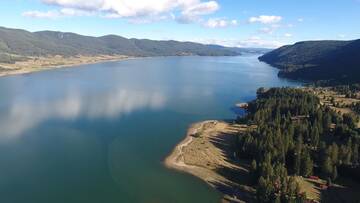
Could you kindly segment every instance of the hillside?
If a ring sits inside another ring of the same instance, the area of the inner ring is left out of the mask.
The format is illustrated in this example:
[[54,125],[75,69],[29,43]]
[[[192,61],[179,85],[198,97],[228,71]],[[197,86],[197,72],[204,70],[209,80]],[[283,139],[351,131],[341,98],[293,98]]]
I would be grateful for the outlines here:
[[23,30],[0,27],[0,62],[5,63],[12,63],[16,61],[25,59],[30,56],[34,57],[60,55],[65,57],[70,56],[83,55],[87,56],[96,55],[115,55],[138,56],[164,56],[187,55],[214,56],[231,56],[238,55],[247,50],[230,48],[214,45],[207,45],[189,42],[167,41],[158,41],[143,39],[129,39],[114,35],[110,35],[98,37],[85,36],[73,33],[67,33],[50,31],[30,32]]
[[279,76],[287,78],[314,81],[321,81],[319,80],[342,82],[360,82],[360,40],[356,40],[352,41],[313,41],[299,42],[293,45],[288,45],[272,51],[258,58],[262,61],[272,65],[280,69]]

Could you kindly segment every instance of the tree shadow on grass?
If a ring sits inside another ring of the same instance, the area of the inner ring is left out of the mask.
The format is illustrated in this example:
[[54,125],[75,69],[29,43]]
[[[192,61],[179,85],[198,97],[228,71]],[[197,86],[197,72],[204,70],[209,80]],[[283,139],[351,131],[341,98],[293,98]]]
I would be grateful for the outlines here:
[[210,138],[210,142],[224,154],[225,160],[228,164],[217,168],[216,172],[228,180],[230,181],[225,182],[210,182],[217,190],[225,194],[226,200],[229,202],[255,202],[254,195],[254,190],[251,186],[251,179],[249,173],[249,168],[250,164],[249,161],[236,159],[235,154],[234,156],[235,148],[236,138],[232,132],[237,133],[237,128],[232,129],[230,128],[231,133],[222,133],[214,137]]
[[229,180],[231,180],[231,182],[212,182],[212,183],[217,190],[223,193],[229,202],[255,202],[253,188],[249,186],[250,184],[249,175],[247,171],[230,168],[224,167],[217,169],[217,173]]
[[359,203],[360,201],[360,190],[359,183],[355,183],[347,184],[340,184],[344,186],[337,186],[339,185],[329,187],[327,190],[322,190],[321,193],[321,202],[335,202],[354,203]]

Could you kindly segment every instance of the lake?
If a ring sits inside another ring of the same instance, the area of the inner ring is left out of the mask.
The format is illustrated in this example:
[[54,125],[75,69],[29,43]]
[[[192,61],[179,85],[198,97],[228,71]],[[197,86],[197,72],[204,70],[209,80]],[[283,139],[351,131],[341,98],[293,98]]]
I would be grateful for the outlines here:
[[165,168],[162,162],[175,145],[184,138],[187,128],[193,122],[209,119],[230,119],[235,117],[232,107],[235,103],[248,101],[255,98],[257,88],[276,86],[297,86],[301,84],[276,77],[278,70],[258,61],[256,56],[222,57],[194,57],[168,57],[146,58],[79,66],[74,68],[66,68],[0,78],[0,202],[13,203],[81,203],[106,203],[125,202],[166,203],[219,202],[221,195],[197,178]]

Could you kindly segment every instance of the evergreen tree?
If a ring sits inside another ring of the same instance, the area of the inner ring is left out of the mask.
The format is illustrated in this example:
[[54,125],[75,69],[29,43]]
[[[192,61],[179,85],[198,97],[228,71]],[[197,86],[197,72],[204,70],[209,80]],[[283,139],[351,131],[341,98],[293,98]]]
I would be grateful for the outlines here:
[[319,131],[317,126],[315,125],[312,129],[312,134],[311,132],[312,137],[311,135],[312,146],[316,148],[319,144],[320,138],[320,136]]
[[302,147],[303,143],[302,136],[300,135],[297,140],[295,150],[294,157],[295,155],[294,164],[294,171],[296,175],[300,175],[301,163],[301,157]]
[[304,152],[303,154],[301,166],[301,175],[307,177],[311,175],[312,175],[313,171],[313,161],[311,159],[310,155],[307,150],[305,154]]
[[323,173],[326,177],[330,177],[331,176],[333,167],[331,161],[330,157],[327,156],[323,162],[321,168],[321,169]]
[[331,179],[334,181],[335,179],[336,181],[337,175],[338,177],[337,169],[336,165],[334,165],[332,171]]
[[270,184],[264,177],[260,177],[259,180],[257,187],[256,194],[258,202],[270,202],[271,198],[272,190],[270,186]]
[[352,155],[352,149],[351,151],[352,147],[352,141],[353,140],[349,139],[345,148],[346,148],[346,152],[347,152],[345,156],[344,164],[351,165]]
[[336,143],[333,143],[331,147],[330,148],[330,154],[331,160],[333,164],[337,164],[338,163],[338,159],[339,149]]
[[254,183],[257,181],[258,177],[258,171],[257,164],[256,160],[253,160],[251,164],[250,174],[252,179]]
[[352,164],[357,165],[359,162],[359,145],[356,143],[354,143],[352,149],[352,161],[351,159]]
[[357,124],[358,121],[356,120],[358,120],[355,115],[348,113],[349,114],[344,114],[343,117],[344,124],[348,125],[351,128],[355,128]]

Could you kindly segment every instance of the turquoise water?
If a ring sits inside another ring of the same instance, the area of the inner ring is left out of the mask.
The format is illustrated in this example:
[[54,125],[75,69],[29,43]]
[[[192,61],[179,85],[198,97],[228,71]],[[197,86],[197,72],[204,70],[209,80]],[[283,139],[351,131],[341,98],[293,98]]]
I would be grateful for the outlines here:
[[0,78],[0,202],[13,203],[21,202],[32,203],[101,203],[126,202],[165,203],[218,202],[221,195],[201,181],[189,175],[166,169],[162,162],[166,156],[179,141],[183,139],[187,128],[192,122],[208,119],[227,119],[235,116],[231,109],[236,102],[243,102],[253,99],[257,88],[264,86],[292,86],[300,84],[277,78],[277,70],[257,60],[256,56],[241,56],[239,57],[170,57],[148,58],[96,64]]

